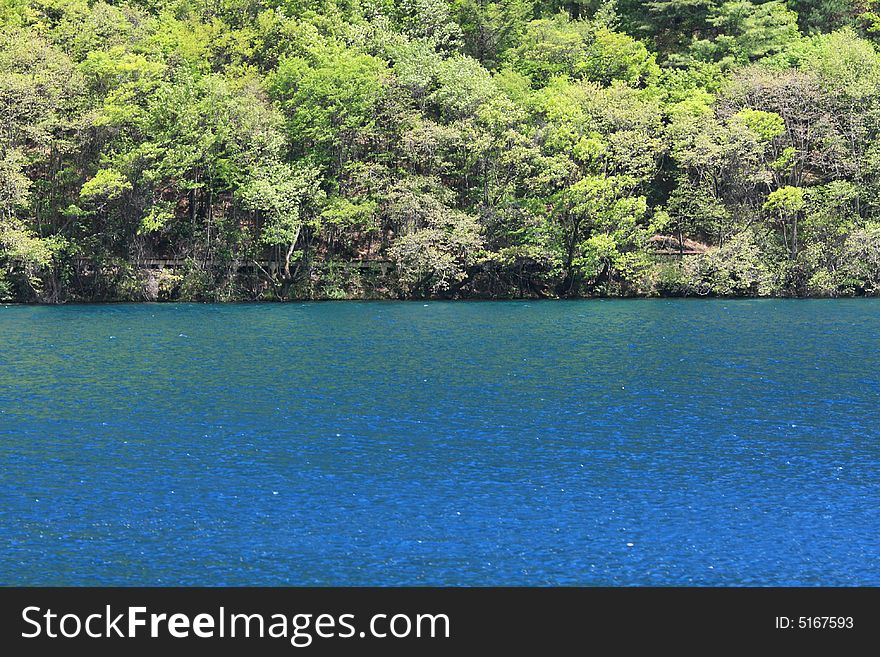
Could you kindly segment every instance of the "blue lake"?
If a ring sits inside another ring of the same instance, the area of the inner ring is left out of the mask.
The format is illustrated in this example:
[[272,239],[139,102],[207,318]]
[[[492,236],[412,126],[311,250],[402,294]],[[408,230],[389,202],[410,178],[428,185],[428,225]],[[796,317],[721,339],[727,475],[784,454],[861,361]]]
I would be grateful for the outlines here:
[[257,305],[121,305],[0,308],[0,585],[880,585],[880,301],[645,300],[560,302],[340,303]]

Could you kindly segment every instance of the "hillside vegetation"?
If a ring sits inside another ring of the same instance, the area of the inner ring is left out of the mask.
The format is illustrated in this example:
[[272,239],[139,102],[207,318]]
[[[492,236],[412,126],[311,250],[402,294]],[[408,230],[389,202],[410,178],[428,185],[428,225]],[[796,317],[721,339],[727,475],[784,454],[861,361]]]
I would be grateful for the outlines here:
[[642,295],[872,295],[880,291],[880,10],[872,0],[570,2],[455,0],[0,0],[0,298],[8,301],[181,300]]

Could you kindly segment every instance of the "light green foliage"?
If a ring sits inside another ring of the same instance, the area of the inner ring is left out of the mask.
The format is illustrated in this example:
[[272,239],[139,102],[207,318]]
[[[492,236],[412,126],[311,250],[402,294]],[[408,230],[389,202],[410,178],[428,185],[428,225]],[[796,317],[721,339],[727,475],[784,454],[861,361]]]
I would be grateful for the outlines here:
[[475,60],[468,57],[456,57],[439,62],[437,73],[437,90],[429,97],[437,106],[441,117],[451,120],[467,117],[474,114],[497,93],[492,76]]
[[584,78],[609,86],[613,81],[618,80],[633,86],[649,85],[659,74],[660,70],[656,63],[655,58],[642,43],[623,33],[614,31],[605,26],[598,26],[592,36],[592,41],[587,50],[586,60],[580,63],[578,67]]
[[0,228],[0,243],[3,247],[4,256],[11,262],[33,270],[50,266],[54,257],[64,246],[64,242],[59,239],[47,238],[41,239],[19,223],[14,221],[7,221]]
[[[57,258],[68,246],[65,240],[60,237],[41,238],[16,219],[0,218],[0,262],[4,261],[9,273],[21,279],[29,292],[29,300],[48,301],[57,301],[58,290],[52,288],[51,282],[47,285],[46,272],[55,262]],[[0,281],[5,283],[6,290],[10,289],[9,278],[5,272]]]
[[319,179],[315,168],[302,168],[295,170],[288,166],[281,164],[273,167],[258,167],[251,173],[251,177],[243,184],[239,192],[244,206],[249,209],[259,211],[265,215],[267,222],[262,235],[263,241],[271,245],[294,243],[307,218],[303,207],[318,201]]
[[67,56],[31,31],[9,30],[0,35],[0,138],[6,143],[18,144],[23,148],[36,150],[45,147],[55,139],[63,139],[71,129],[76,129],[76,111],[81,100],[81,78]]
[[139,234],[147,234],[161,231],[167,227],[175,218],[174,210],[170,203],[161,201],[156,201],[147,210],[141,221],[138,231]]
[[123,46],[116,46],[108,51],[98,50],[89,52],[79,67],[92,91],[104,96],[103,106],[100,111],[93,119],[93,125],[111,125],[120,127],[144,120],[146,107],[151,95],[157,88],[166,69],[162,63],[150,61],[142,55],[126,52]]
[[825,34],[814,37],[801,55],[801,65],[804,69],[815,71],[832,94],[844,94],[853,98],[870,98],[875,96],[880,86],[880,57],[872,43],[858,38],[850,29],[830,34]]
[[316,207],[321,205],[320,179],[317,169],[307,166],[294,168],[283,163],[254,167],[249,178],[241,187],[240,194],[244,207],[260,212],[265,220],[262,233],[262,241],[268,245],[281,245],[287,247],[283,264],[285,277],[290,277],[290,265],[300,233],[310,222],[314,227],[318,227]]
[[800,188],[790,186],[786,186],[770,193],[763,207],[767,211],[771,213],[777,213],[781,216],[790,216],[800,212],[805,208],[804,190]]
[[554,77],[563,75],[576,79],[584,79],[606,85],[615,80],[620,80],[634,86],[647,84],[660,73],[654,58],[641,43],[624,34],[612,31],[605,25],[584,21],[572,21],[562,13],[551,18],[533,21],[529,23],[518,47],[507,52],[507,60],[513,67],[531,78],[535,86],[542,86]]
[[3,153],[3,157],[0,161],[0,221],[7,220],[28,207],[32,182],[25,173],[24,168],[26,161],[20,149],[8,148]]
[[336,197],[329,202],[321,214],[322,219],[326,224],[336,226],[345,229],[370,230],[374,228],[375,218],[379,204],[373,200],[358,200]]
[[114,169],[101,169],[81,187],[80,200],[91,203],[99,207],[106,203],[117,200],[126,192],[131,190],[132,185],[120,172]]
[[409,91],[412,96],[420,100],[434,89],[437,76],[440,68],[443,64],[444,60],[429,44],[423,41],[405,42],[393,49],[392,55],[394,60],[393,71],[397,84]]
[[359,136],[374,131],[376,109],[386,92],[383,82],[387,75],[387,65],[375,57],[345,49],[321,55],[315,64],[299,58],[286,59],[281,62],[272,82],[274,93],[289,118],[289,133],[294,143],[300,144],[303,150],[329,164],[335,158],[339,161],[354,145]]
[[848,235],[859,221],[857,206],[859,191],[856,185],[848,181],[836,180],[823,185],[809,188],[805,193],[805,217],[802,224],[806,240],[830,249]]
[[749,108],[745,108],[733,116],[731,120],[746,127],[754,133],[759,141],[769,142],[780,135],[785,131],[785,123],[781,116],[773,112],[767,112]]
[[797,152],[795,148],[791,146],[786,146],[782,151],[778,158],[770,163],[770,168],[778,172],[785,174],[790,174],[795,164]]

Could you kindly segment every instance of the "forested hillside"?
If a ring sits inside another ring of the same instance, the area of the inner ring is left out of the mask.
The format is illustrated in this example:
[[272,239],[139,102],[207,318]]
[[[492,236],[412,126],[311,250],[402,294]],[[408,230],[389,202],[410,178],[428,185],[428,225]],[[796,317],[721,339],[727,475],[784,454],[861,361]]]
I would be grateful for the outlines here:
[[687,0],[560,2],[553,0],[0,0],[0,299],[22,301],[575,296],[612,295],[846,295],[880,293],[880,11],[873,0]]

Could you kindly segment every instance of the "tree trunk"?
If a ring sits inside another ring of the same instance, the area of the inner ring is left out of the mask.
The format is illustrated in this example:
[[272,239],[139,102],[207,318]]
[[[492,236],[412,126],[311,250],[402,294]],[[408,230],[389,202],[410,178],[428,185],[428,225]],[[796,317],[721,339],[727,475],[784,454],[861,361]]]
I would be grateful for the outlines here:
[[291,243],[286,253],[285,257],[283,270],[284,278],[288,280],[290,279],[290,263],[295,247],[295,243]]
[[301,227],[298,227],[290,243],[285,256],[283,272],[285,280],[290,281],[290,262],[293,254],[301,231]]
[[786,245],[790,249],[788,237],[788,233],[785,221],[781,217],[781,221],[783,233],[783,240]]
[[195,203],[195,189],[191,188],[188,193],[188,198],[189,212],[191,223],[191,228],[195,233],[195,218],[196,214]]

